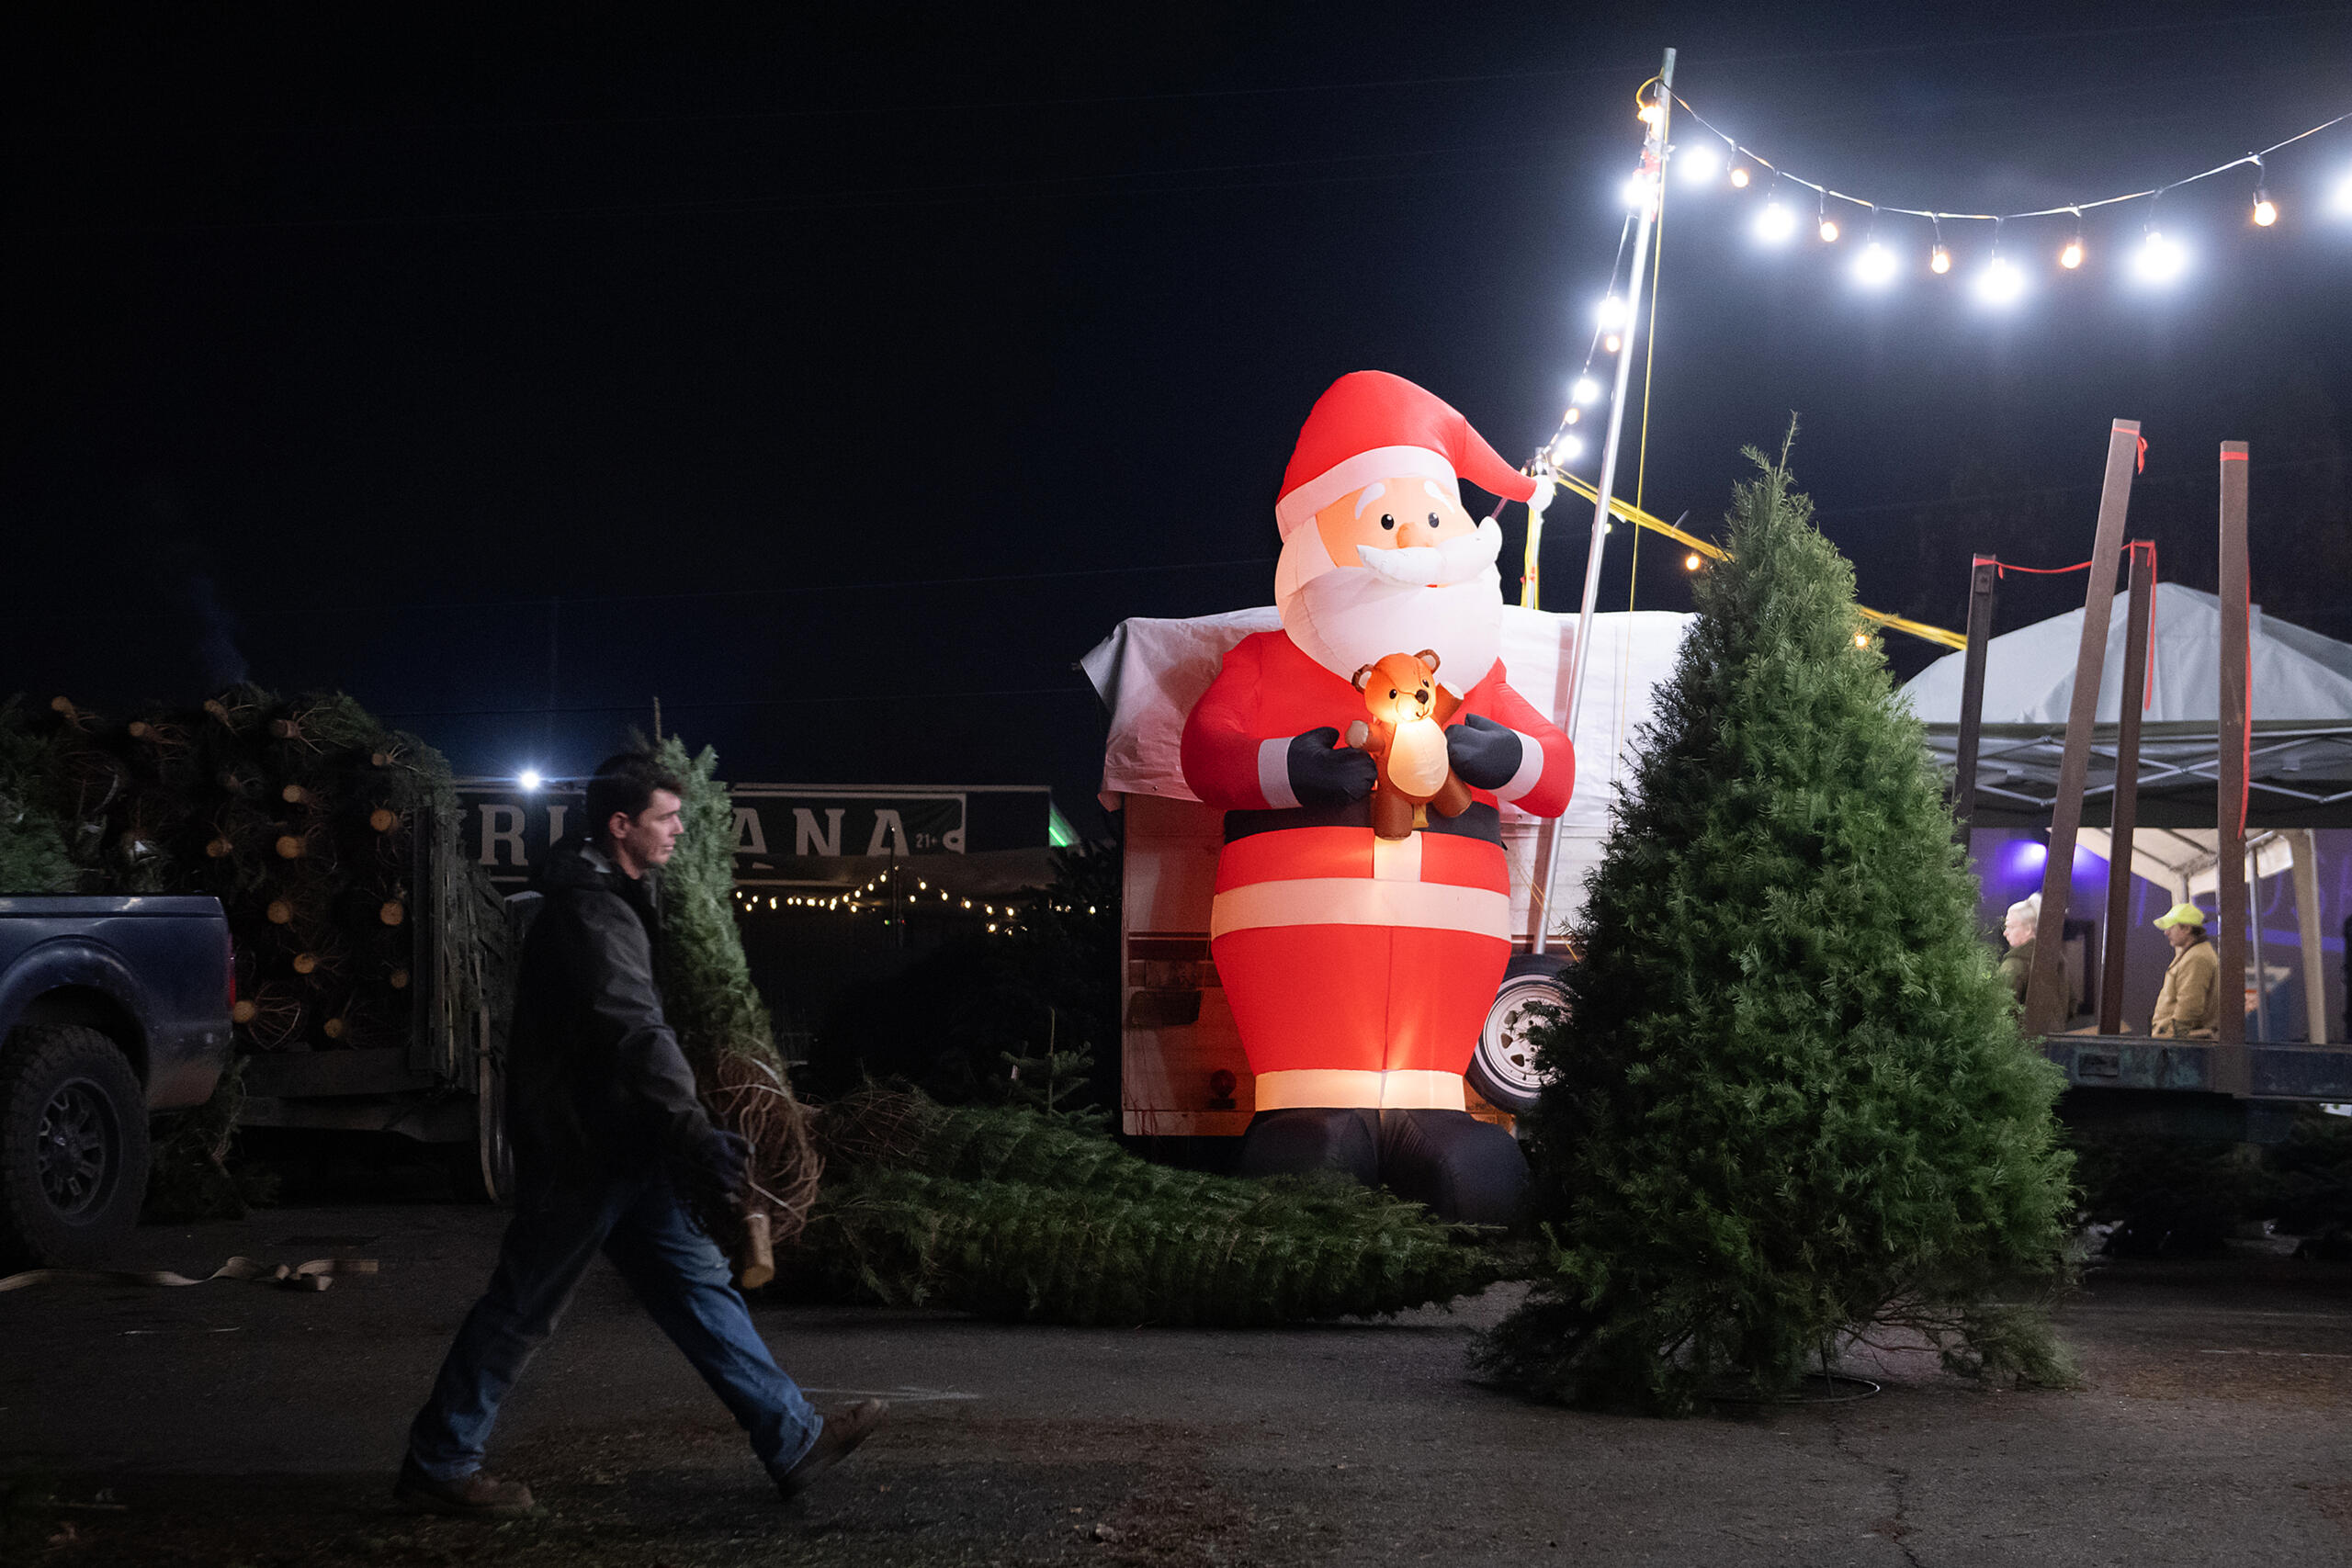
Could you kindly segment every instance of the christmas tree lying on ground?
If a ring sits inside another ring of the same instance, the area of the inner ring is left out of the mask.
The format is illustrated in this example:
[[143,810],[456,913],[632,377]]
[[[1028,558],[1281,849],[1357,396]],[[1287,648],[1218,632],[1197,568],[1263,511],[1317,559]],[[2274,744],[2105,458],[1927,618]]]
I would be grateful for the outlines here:
[[1785,468],[1750,451],[1763,473],[1736,491],[1725,560],[1694,582],[1698,611],[1588,891],[1566,1010],[1540,1043],[1550,1080],[1530,1122],[1539,1201],[1552,1244],[1529,1300],[1481,1344],[1485,1370],[1542,1397],[1681,1413],[1712,1392],[1782,1393],[1856,1336],[1906,1330],[1927,1336],[1954,1371],[2052,1382],[2067,1375],[2041,1307],[2060,1281],[2070,1169],[2052,1117],[2058,1075],[2019,1038],[2013,1004],[1973,924],[1975,895],[1917,722],[1904,710],[1853,604],[1852,569],[1817,531]]
[[[662,763],[685,784],[685,834],[662,879],[664,1008],[715,1118],[753,1142],[753,1198],[773,1215],[786,1289],[892,1305],[933,1305],[1020,1320],[1105,1325],[1241,1325],[1396,1313],[1480,1290],[1501,1272],[1493,1254],[1409,1204],[1347,1182],[1265,1184],[1169,1169],[1130,1156],[1100,1129],[1100,1116],[1055,1108],[1087,1075],[1088,1058],[1049,1036],[1018,1084],[1034,1106],[944,1107],[916,1091],[866,1087],[804,1112],[784,1081],[764,1005],[751,981],[729,900],[735,837],[732,807],[710,750],[693,755],[673,738],[661,743]],[[737,1222],[733,1213],[705,1213],[705,1222],[731,1250]],[[1075,976],[1077,1014],[1086,1019],[1093,981]]]

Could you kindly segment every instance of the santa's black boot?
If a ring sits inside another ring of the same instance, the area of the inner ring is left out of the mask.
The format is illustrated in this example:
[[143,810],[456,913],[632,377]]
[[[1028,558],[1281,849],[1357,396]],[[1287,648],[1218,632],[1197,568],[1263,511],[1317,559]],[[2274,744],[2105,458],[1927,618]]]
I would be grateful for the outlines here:
[[1377,1111],[1346,1108],[1286,1108],[1256,1113],[1246,1130],[1235,1173],[1247,1177],[1303,1174],[1326,1169],[1340,1171],[1367,1186],[1378,1185]]
[[1465,1110],[1412,1109],[1381,1111],[1381,1180],[1397,1195],[1422,1202],[1437,1218],[1450,1223],[1508,1226],[1521,1216],[1527,1181],[1527,1165],[1516,1139],[1501,1127],[1475,1119]]

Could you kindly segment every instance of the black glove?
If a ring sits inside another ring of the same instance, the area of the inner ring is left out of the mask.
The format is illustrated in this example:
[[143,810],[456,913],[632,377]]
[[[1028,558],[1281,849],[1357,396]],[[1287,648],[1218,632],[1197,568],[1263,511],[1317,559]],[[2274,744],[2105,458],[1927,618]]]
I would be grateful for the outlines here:
[[1363,798],[1371,793],[1377,777],[1377,766],[1370,755],[1361,750],[1338,748],[1339,731],[1335,727],[1324,727],[1297,735],[1288,743],[1287,772],[1292,793],[1302,806],[1331,806]]
[[1448,756],[1452,771],[1468,785],[1491,791],[1503,787],[1516,775],[1522,762],[1525,743],[1517,733],[1481,715],[1471,714],[1446,731]]
[[691,1161],[694,1177],[706,1187],[730,1200],[740,1195],[745,1186],[752,1153],[752,1144],[733,1132],[713,1127],[705,1142],[696,1150]]

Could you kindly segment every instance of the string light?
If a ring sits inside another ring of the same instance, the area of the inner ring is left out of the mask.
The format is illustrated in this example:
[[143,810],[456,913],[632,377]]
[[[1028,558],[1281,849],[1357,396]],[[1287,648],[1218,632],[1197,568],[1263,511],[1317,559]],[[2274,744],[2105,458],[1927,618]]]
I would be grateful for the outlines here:
[[1577,404],[1589,404],[1597,400],[1600,394],[1600,389],[1597,380],[1589,376],[1580,376],[1571,389],[1571,399]]
[[2079,227],[2079,214],[2077,214],[2077,230],[2059,254],[2058,259],[2060,266],[2068,270],[2079,269],[2085,258],[2085,249]]
[[2142,281],[2154,284],[2168,283],[2177,278],[2186,267],[2186,253],[2178,243],[2171,240],[2151,224],[2145,232],[2143,243],[2133,259],[2133,272]]
[[1744,167],[1736,167],[1730,172],[1729,182],[1735,188],[1744,188],[1749,185],[1751,177],[1749,171]]
[[1583,450],[1583,443],[1579,437],[1570,434],[1562,434],[1552,446],[1553,461],[1563,466],[1581,457]]
[[1688,183],[1698,185],[1711,181],[1722,167],[1721,154],[1711,143],[1702,142],[1677,152],[1682,174]]
[[1769,244],[1783,243],[1793,234],[1795,223],[1793,216],[1774,194],[1770,196],[1766,206],[1756,220],[1755,232],[1758,239]]
[[1605,352],[1614,355],[1622,350],[1623,341],[1619,333],[1613,332],[1607,334],[1602,341],[1602,345]]
[[1939,276],[1950,273],[1952,265],[1951,254],[1943,243],[1940,229],[1940,219],[1930,219],[1934,232],[1934,242],[1932,245],[1929,263],[1931,271]]
[[1973,288],[1979,299],[1988,304],[1999,306],[2013,304],[2025,291],[2024,275],[1999,253],[2000,226],[1996,220],[1992,253],[1984,269],[1977,276]]
[[1817,231],[1823,243],[1835,243],[1839,236],[1839,226],[1826,215],[1826,196],[1817,200]]
[[1898,269],[1894,255],[1877,241],[1871,238],[1856,258],[1854,268],[1856,278],[1866,286],[1873,288],[1883,287],[1894,278]]
[[1858,649],[1867,649],[1869,645],[1869,637],[1867,633],[1859,631],[1853,635],[1853,645]]
[[1686,572],[1695,572],[1700,570],[1702,558],[1696,551],[1687,554],[1683,563]]
[[1601,327],[1608,329],[1622,328],[1627,321],[1627,309],[1624,299],[1612,292],[1605,297],[1597,308],[1597,318]]

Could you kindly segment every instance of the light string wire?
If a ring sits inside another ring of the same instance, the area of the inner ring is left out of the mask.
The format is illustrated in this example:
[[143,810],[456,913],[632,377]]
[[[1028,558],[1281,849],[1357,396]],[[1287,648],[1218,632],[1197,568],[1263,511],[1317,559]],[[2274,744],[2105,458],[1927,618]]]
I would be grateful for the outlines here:
[[2093,209],[2157,197],[2169,191],[2253,164],[2259,171],[2267,156],[2352,118],[2351,109],[2258,151],[2251,152],[2184,178],[2120,195],[2037,209],[1997,214],[1903,208],[1854,196],[1784,170],[1713,123],[1678,94],[1673,101],[1704,130],[1724,141],[1732,151],[1770,171],[1773,176],[1813,190],[1822,198],[1834,198],[1875,211],[1918,217],[1937,223],[1943,220],[2001,222],[2010,220],[2074,216]]

